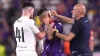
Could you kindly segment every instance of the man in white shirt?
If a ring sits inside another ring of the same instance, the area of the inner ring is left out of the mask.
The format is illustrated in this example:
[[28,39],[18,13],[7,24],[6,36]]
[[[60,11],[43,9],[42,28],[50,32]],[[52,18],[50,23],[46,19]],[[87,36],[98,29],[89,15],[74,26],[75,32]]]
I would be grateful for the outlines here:
[[40,39],[41,39],[45,36],[46,32],[45,31],[41,32],[39,30],[35,23],[35,21],[31,19],[33,15],[34,9],[34,5],[32,3],[28,2],[24,2],[22,6],[22,11],[23,9],[22,15],[19,19],[15,21],[14,26],[14,30],[17,44],[16,51],[16,56],[37,56],[36,49],[35,51],[36,47],[36,37]]

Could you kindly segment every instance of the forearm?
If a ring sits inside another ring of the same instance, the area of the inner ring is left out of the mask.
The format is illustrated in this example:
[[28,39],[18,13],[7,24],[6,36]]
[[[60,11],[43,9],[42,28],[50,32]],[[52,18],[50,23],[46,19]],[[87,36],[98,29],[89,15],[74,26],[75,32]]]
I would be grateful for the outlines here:
[[41,40],[42,39],[45,37],[46,33],[46,31],[41,31],[43,32],[39,32],[35,34],[36,37]]
[[57,31],[55,35],[59,38],[66,41],[69,41],[67,35],[62,34],[58,32]]
[[45,29],[44,31],[41,32],[40,38],[43,39],[45,37],[46,33]]
[[53,35],[57,35],[56,36],[66,41],[71,41],[75,36],[75,34],[71,32],[69,34],[65,35],[57,32],[54,34],[54,33],[53,31]]
[[40,26],[39,29],[41,33],[42,37],[45,37],[46,33],[46,31],[42,29],[44,28]]
[[57,17],[61,20],[67,23],[74,23],[74,20],[68,17],[67,17],[60,15],[56,14],[58,15],[54,15]]
[[52,40],[53,36],[52,35],[52,30],[48,29],[47,31],[47,35],[49,40]]
[[51,40],[52,38],[52,30],[49,24],[46,24],[46,28],[48,39]]
[[41,32],[44,37],[45,37],[46,33],[45,29],[44,31]]
[[89,40],[89,45],[91,53],[92,52],[94,51],[94,40]]

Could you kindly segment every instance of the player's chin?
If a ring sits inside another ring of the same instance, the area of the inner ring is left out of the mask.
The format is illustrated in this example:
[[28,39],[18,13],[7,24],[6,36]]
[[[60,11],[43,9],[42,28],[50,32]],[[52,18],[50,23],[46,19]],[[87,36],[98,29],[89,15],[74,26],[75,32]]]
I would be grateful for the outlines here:
[[72,18],[76,18],[76,16],[74,15],[72,15]]

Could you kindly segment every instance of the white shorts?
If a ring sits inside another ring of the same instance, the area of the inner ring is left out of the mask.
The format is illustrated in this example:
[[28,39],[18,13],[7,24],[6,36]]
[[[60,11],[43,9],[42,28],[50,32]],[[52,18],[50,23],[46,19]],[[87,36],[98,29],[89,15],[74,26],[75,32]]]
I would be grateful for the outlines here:
[[16,51],[16,56],[38,56],[36,52],[37,51]]

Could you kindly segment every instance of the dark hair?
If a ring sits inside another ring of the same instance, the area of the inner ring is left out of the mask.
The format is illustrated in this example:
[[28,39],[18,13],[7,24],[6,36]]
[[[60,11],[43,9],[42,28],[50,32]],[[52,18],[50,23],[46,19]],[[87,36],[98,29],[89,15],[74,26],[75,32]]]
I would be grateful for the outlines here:
[[42,8],[44,9],[40,9],[37,13],[37,16],[39,16],[44,12],[48,10],[46,8]]
[[29,7],[29,6],[34,8],[34,4],[28,1],[25,1],[24,3],[23,1],[22,8]]

